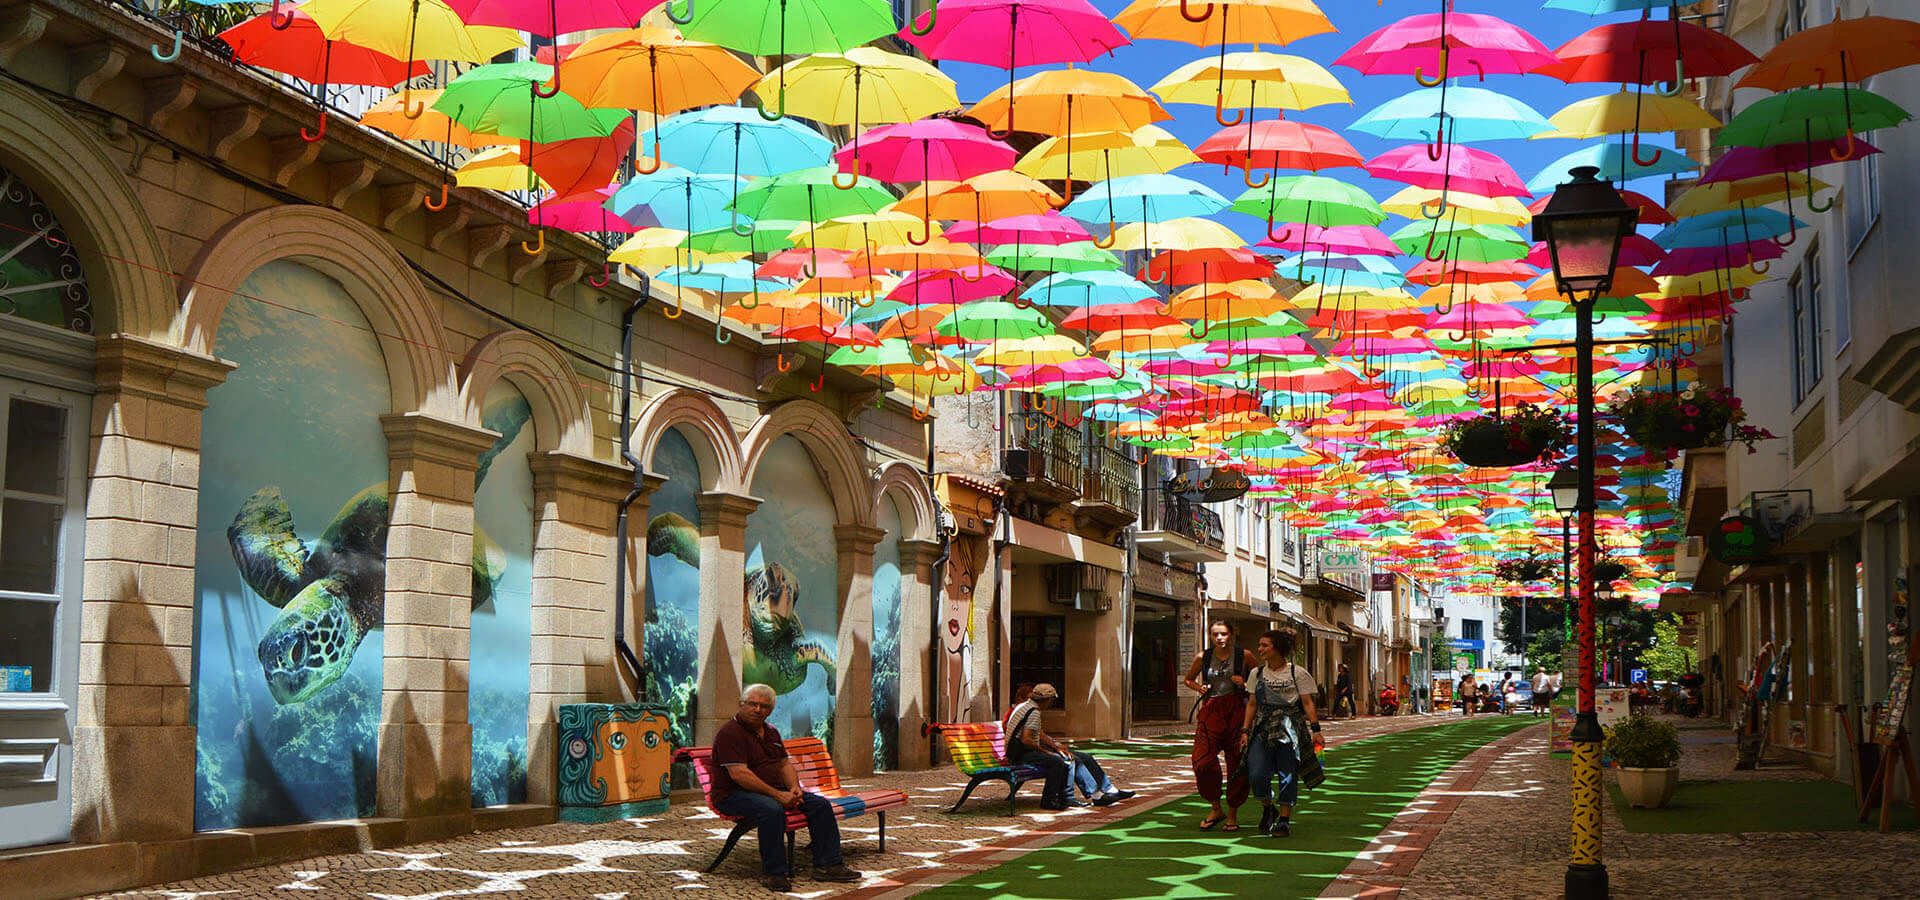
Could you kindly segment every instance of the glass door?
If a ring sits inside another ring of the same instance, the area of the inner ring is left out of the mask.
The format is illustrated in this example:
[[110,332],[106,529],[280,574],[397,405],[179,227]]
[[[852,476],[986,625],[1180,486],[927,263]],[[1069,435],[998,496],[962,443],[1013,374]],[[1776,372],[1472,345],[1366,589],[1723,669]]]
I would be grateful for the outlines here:
[[85,479],[84,446],[90,406],[85,395],[0,378],[0,848],[66,841],[71,823],[70,782],[78,643]]

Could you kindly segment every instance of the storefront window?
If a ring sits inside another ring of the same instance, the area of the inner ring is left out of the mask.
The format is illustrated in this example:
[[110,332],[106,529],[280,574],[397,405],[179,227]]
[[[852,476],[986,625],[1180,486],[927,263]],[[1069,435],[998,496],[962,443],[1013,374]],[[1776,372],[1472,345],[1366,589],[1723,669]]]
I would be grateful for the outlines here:
[[1055,708],[1065,708],[1067,701],[1064,685],[1065,661],[1065,617],[1055,615],[1015,615],[1013,619],[1013,633],[1010,665],[1012,682],[1018,684],[1049,683],[1061,690],[1062,696]]

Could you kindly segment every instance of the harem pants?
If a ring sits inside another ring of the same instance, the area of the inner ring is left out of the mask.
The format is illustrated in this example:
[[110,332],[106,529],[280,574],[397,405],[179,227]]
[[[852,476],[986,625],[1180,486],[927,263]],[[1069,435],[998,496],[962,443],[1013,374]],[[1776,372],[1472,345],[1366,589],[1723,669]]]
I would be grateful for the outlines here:
[[[1198,712],[1192,763],[1198,790],[1201,796],[1211,803],[1221,802],[1224,793],[1226,806],[1237,808],[1246,801],[1249,790],[1249,781],[1241,763],[1240,735],[1244,724],[1246,693],[1236,693],[1206,699]],[[1224,753],[1226,778],[1223,792],[1223,771],[1219,757]]]

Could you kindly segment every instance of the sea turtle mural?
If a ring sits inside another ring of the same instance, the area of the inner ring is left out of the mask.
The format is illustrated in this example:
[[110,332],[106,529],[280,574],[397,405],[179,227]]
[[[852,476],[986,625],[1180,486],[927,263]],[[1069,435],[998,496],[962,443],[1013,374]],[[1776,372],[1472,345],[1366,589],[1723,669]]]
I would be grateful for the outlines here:
[[[239,575],[264,601],[282,610],[255,647],[271,695],[282,705],[307,701],[340,679],[366,635],[384,622],[385,555],[390,515],[389,485],[381,481],[362,490],[349,499],[311,548],[297,536],[292,515],[277,485],[260,488],[245,501],[226,532]],[[487,603],[505,571],[505,552],[475,526],[471,554],[473,608]],[[513,441],[532,414],[524,400],[493,411],[481,423],[501,435],[480,458],[475,485],[483,480],[495,456]]]
[[666,512],[652,518],[648,527],[646,548],[649,556],[670,555],[697,570],[700,564],[700,536],[697,528],[679,513]]
[[829,694],[835,690],[835,664],[832,651],[807,637],[797,612],[800,586],[793,574],[777,563],[765,563],[746,571],[746,625],[749,639],[744,654],[744,676],[747,683],[765,683],[779,694],[791,693],[805,682],[807,665],[819,665],[824,671]]

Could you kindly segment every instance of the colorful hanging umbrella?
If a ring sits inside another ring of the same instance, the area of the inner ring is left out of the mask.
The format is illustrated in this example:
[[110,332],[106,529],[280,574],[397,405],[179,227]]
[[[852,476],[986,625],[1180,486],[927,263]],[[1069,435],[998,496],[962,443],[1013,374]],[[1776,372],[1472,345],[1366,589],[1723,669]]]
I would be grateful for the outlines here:
[[1476,75],[1525,73],[1559,62],[1559,58],[1529,33],[1493,16],[1452,12],[1448,3],[1441,13],[1410,16],[1384,27],[1363,38],[1333,63],[1353,68],[1365,74],[1413,74],[1423,86],[1438,87],[1448,76],[1464,74],[1469,66]]
[[789,119],[767,121],[748,108],[736,106],[715,106],[670,117],[640,138],[653,143],[659,156],[689,170],[743,176],[777,175],[826,164],[834,144],[814,129]]
[[636,175],[620,186],[607,202],[607,208],[619,217],[651,220],[664,227],[691,232],[726,227],[729,223],[727,205],[738,191],[743,180],[727,175],[702,174],[689,169],[669,168],[652,173]]
[[1365,114],[1350,126],[1355,130],[1391,140],[1435,142],[1442,136],[1459,143],[1507,139],[1524,139],[1552,128],[1551,124],[1528,105],[1512,97],[1486,89],[1449,84],[1448,89],[1428,88],[1409,92],[1389,100]]
[[1015,170],[1038,179],[1066,179],[1076,170],[1090,177],[1098,175],[1101,180],[1124,175],[1159,174],[1198,160],[1194,153],[1175,137],[1157,126],[1149,125],[1127,133],[1110,132],[1074,135],[1071,144],[1061,137],[1048,138],[1023,155],[1014,166]]
[[550,78],[553,67],[535,62],[486,64],[466,71],[449,83],[433,106],[469,130],[545,143],[580,137],[611,135],[628,116],[625,110],[587,108],[573,97],[562,94],[542,98],[536,90]]
[[1374,177],[1422,187],[1437,188],[1450,185],[1452,189],[1485,197],[1532,196],[1531,192],[1503,159],[1489,152],[1467,147],[1449,147],[1441,159],[1433,159],[1426,147],[1416,145],[1396,148],[1365,162],[1363,167]]
[[[472,149],[482,147],[515,144],[517,139],[497,135],[475,134],[443,113],[430,109],[443,93],[437,89],[406,89],[397,91],[370,107],[361,117],[361,124],[385,131],[402,140],[431,141]],[[408,109],[420,110],[420,115],[411,116],[406,113]]]
[[1536,68],[1532,71],[1571,83],[1614,82],[1649,85],[1673,78],[1667,96],[1678,95],[1680,82],[1688,78],[1722,77],[1759,60],[1749,51],[1731,37],[1714,30],[1673,19],[1665,21],[1644,18],[1638,21],[1602,24],[1565,43],[1554,52],[1560,61]]
[[1283,44],[1313,35],[1331,33],[1336,30],[1325,14],[1310,0],[1236,0],[1230,3],[1203,3],[1191,7],[1181,0],[1136,0],[1114,17],[1114,22],[1131,34],[1204,46],[1232,43]]
[[517,29],[470,25],[442,0],[307,0],[299,10],[312,18],[329,39],[353,43],[403,61],[438,59],[471,62],[485,61],[525,45]]
[[1303,169],[1311,171],[1342,167],[1360,167],[1363,157],[1351,144],[1330,129],[1296,121],[1274,120],[1228,126],[1202,142],[1194,151],[1200,161],[1245,169],[1244,182],[1250,188],[1263,187],[1267,181],[1253,181],[1253,169]]
[[1159,101],[1123,76],[1092,69],[1046,69],[1004,87],[997,88],[967,110],[966,115],[997,131],[1006,131],[1012,124],[1014,94],[1018,96],[1023,131],[1050,135],[1069,135],[1075,132],[1117,131],[1122,132],[1174,118],[1161,105]]
[[[1086,62],[1131,42],[1096,8],[1085,0],[946,0],[933,9],[934,16],[924,31],[916,23],[903,30],[902,37],[934,59],[970,62],[1007,69],[1009,90],[1015,82],[1015,72],[1019,66]],[[1014,129],[1010,111],[1007,130],[994,133],[1003,139]],[[943,7],[946,15],[937,15]]]
[[[833,153],[840,172],[852,172],[890,182],[923,181],[959,181],[1009,167],[1014,161],[1014,149],[992,138],[980,127],[946,119],[929,119],[876,127]],[[857,145],[860,156],[853,155]]]
[[234,60],[287,74],[313,84],[320,111],[317,132],[300,131],[309,142],[323,139],[327,123],[325,96],[329,84],[390,86],[430,71],[423,62],[404,62],[384,53],[347,42],[327,38],[313,18],[295,8],[282,17],[275,12],[259,15],[218,33],[218,37],[234,48]]
[[509,28],[549,37],[593,30],[631,27],[652,9],[661,5],[666,0],[443,0],[469,24]]
[[693,107],[732,103],[760,77],[758,72],[737,56],[714,44],[686,40],[671,29],[640,27],[598,35],[573,49],[557,66],[556,79],[564,90],[588,107],[628,109],[653,113],[656,128],[660,117]]
[[1892,101],[1868,91],[1838,88],[1804,88],[1762,98],[1739,111],[1714,138],[1715,146],[1767,147],[1798,142],[1842,140],[1857,131],[1869,131],[1894,126],[1913,117]]
[[1219,125],[1238,124],[1241,119],[1225,120],[1225,109],[1306,109],[1330,103],[1352,103],[1348,91],[1331,72],[1308,58],[1260,51],[1224,52],[1224,43],[1220,57],[1204,57],[1177,68],[1150,89],[1165,102],[1214,105]]

